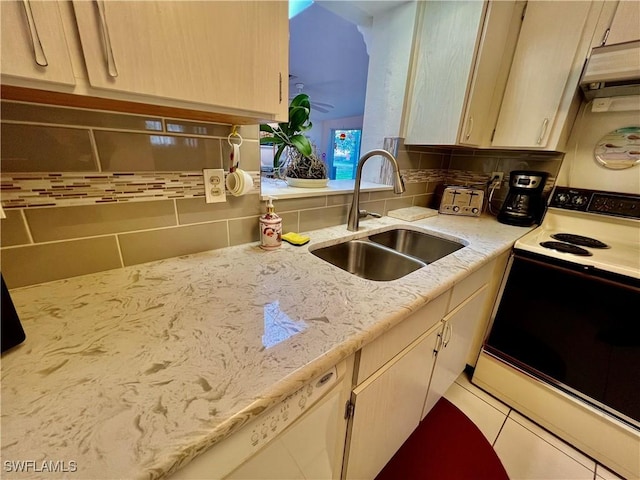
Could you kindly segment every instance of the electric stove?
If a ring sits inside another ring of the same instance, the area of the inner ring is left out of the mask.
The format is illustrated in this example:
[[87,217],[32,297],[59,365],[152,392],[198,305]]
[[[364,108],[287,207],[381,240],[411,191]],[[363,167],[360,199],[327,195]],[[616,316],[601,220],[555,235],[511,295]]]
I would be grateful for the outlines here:
[[640,280],[640,196],[609,192],[563,187],[556,187],[551,197],[548,210],[540,226],[518,240],[514,246],[515,250],[527,252],[564,263],[574,264],[578,268],[595,273],[608,272]]

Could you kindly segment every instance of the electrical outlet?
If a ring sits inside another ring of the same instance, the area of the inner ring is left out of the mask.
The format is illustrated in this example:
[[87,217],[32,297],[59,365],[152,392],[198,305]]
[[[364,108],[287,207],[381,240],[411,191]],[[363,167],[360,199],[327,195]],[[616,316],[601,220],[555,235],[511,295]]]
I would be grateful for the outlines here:
[[[494,171],[491,175],[491,184],[496,183],[496,185],[495,190],[501,189],[500,188],[503,181],[504,173],[505,172],[500,172]],[[499,179],[495,180],[494,180],[497,176],[498,178]]]
[[206,203],[211,203],[226,202],[225,178],[223,169],[203,169],[204,184]]

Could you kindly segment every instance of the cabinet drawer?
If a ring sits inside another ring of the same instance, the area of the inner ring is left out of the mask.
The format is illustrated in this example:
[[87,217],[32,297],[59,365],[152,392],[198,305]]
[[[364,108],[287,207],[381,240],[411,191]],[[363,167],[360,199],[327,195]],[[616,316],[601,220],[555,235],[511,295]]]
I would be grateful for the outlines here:
[[439,322],[445,315],[449,291],[441,295],[384,334],[362,348],[357,378],[358,385],[400,352],[417,338]]
[[448,308],[447,313],[452,311],[466,299],[469,297],[483,285],[489,282],[495,265],[495,261],[488,262],[489,263],[470,275],[459,283],[454,286],[452,291],[451,300]]

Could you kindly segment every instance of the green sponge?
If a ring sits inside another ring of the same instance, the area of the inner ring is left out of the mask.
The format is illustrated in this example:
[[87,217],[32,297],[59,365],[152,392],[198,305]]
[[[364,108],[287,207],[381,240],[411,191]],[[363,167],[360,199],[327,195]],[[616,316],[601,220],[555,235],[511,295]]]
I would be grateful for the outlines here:
[[310,241],[310,237],[302,235],[293,232],[289,232],[282,235],[281,239],[293,245],[298,246],[302,246]]

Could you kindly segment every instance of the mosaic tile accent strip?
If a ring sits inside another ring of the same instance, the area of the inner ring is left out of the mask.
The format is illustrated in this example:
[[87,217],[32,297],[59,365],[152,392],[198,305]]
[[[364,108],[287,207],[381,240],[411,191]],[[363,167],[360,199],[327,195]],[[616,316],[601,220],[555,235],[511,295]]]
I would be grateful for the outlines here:
[[[450,170],[444,179],[445,183],[465,186],[480,187],[486,187],[492,175],[489,173],[473,171]],[[544,189],[545,192],[549,192],[555,184],[556,178],[553,174],[549,174]],[[509,180],[510,176],[507,172],[502,182],[508,187]]]
[[[138,173],[134,172],[104,173],[95,172],[73,173],[65,172],[61,173],[19,173],[3,174],[0,178],[0,199],[4,209],[53,206],[88,205],[107,203],[162,200],[167,199],[204,197],[204,188],[202,172],[160,172]],[[249,194],[260,193],[260,172],[249,172],[254,182],[254,188]]]
[[440,182],[445,180],[447,174],[447,170],[439,169],[402,169],[401,174],[405,183],[435,182]]
[[466,186],[485,186],[490,179],[491,174],[483,172],[473,171],[452,170],[447,172],[446,178],[444,179],[445,183]]

